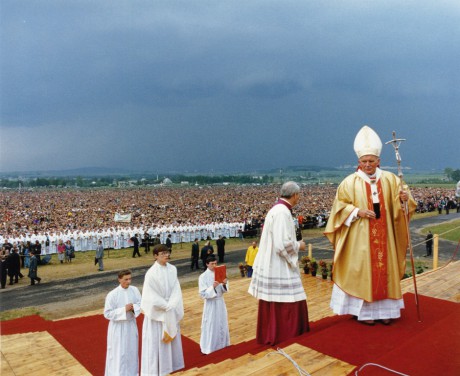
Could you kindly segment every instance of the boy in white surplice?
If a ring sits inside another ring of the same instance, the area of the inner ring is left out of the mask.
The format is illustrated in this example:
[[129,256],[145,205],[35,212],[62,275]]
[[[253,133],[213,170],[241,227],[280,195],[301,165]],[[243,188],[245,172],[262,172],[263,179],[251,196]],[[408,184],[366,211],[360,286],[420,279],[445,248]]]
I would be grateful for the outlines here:
[[110,292],[107,296],[105,302],[104,317],[110,321],[108,329],[107,342],[107,348],[105,374],[107,376],[117,375],[136,376],[139,374],[138,360],[139,360],[138,347],[138,331],[136,320],[140,313],[141,295],[137,287],[131,286],[132,274],[130,270],[123,270],[118,273],[118,278],[119,286]]
[[230,345],[230,339],[226,306],[223,296],[224,293],[228,292],[228,282],[226,278],[223,283],[215,282],[215,274],[214,270],[217,265],[216,257],[213,255],[209,255],[206,260],[207,270],[199,276],[199,291],[200,295],[204,300],[204,306],[202,320],[200,344],[201,352],[205,354],[209,354],[217,350],[221,349]]

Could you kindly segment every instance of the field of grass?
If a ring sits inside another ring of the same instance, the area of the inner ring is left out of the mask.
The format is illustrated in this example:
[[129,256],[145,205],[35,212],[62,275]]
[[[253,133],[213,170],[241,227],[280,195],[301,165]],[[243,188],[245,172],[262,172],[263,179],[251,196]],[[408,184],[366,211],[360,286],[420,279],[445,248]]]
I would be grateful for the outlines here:
[[[87,251],[85,252],[76,252],[75,257],[71,263],[66,263],[60,264],[55,253],[52,257],[51,263],[40,267],[38,275],[46,281],[75,278],[81,276],[90,275],[96,273],[98,268],[94,263],[95,251]],[[105,250],[104,259],[104,271],[111,271],[109,270],[117,271],[127,267],[131,268],[152,265],[154,260],[152,252],[145,254],[143,247],[140,247],[141,257],[132,258],[133,248],[128,248],[116,250],[113,249]],[[191,253],[191,243],[182,243],[180,244],[174,244],[171,256],[171,260],[189,258]],[[246,249],[251,244],[252,240],[227,239],[226,242],[226,253],[236,249]],[[217,249],[215,242],[212,242],[215,250]],[[200,249],[204,244],[204,242],[200,242]]]
[[424,228],[420,233],[427,234],[429,229],[433,234],[438,234],[441,238],[455,242],[458,242],[460,239],[460,220],[456,220],[450,222],[441,224],[436,226],[430,226],[430,228]]

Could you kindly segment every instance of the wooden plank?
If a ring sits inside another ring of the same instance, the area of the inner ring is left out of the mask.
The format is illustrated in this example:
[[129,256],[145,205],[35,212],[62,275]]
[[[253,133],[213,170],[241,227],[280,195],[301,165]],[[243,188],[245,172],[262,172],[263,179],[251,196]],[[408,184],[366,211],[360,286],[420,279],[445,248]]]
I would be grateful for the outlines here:
[[[47,332],[37,332],[24,334],[6,335],[2,336],[2,358],[4,357],[13,371],[15,376],[42,375],[73,375],[77,376],[90,375],[90,373],[58,342]],[[43,353],[34,350],[38,348],[41,349],[46,349],[46,357]],[[24,360],[26,355],[27,361]]]
[[14,376],[14,374],[13,370],[4,355],[2,351],[1,353],[1,357],[0,374],[3,376]]

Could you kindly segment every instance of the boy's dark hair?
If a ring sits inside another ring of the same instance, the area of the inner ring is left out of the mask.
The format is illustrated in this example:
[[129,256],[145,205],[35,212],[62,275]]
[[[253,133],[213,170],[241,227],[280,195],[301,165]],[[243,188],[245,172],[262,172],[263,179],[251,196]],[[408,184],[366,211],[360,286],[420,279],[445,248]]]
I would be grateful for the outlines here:
[[170,252],[170,249],[165,246],[167,245],[159,244],[153,248],[153,254],[156,255],[157,255],[161,252]]
[[216,256],[213,254],[209,255],[206,259],[206,264],[211,263],[209,262],[213,262],[217,260]]
[[132,274],[131,270],[127,269],[125,269],[118,272],[118,279],[120,279],[126,275],[130,275]]

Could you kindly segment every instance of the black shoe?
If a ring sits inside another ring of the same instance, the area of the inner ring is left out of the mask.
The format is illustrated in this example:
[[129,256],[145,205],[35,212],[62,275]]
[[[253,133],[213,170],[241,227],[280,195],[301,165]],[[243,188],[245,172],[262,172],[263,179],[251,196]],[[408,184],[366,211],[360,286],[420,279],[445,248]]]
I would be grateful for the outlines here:
[[13,285],[13,282],[10,282],[9,285]]

